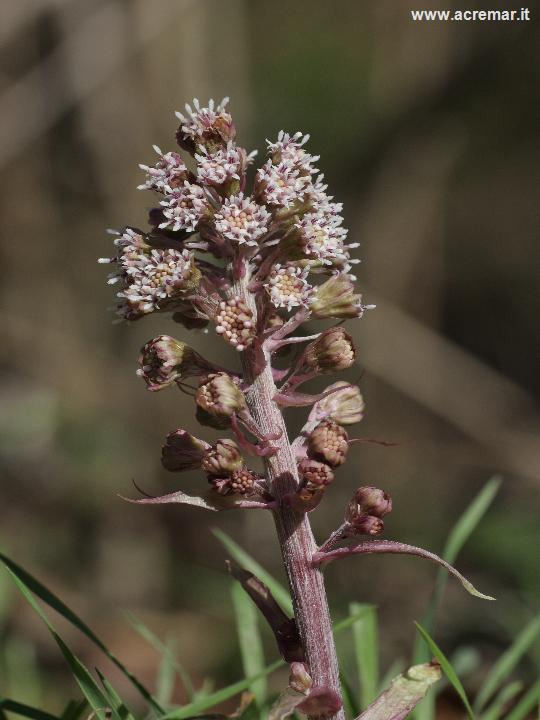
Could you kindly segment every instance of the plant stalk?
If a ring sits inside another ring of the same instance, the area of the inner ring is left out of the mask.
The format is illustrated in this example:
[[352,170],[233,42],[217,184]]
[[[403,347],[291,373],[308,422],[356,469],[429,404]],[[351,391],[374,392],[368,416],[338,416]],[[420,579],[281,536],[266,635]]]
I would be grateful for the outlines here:
[[[256,378],[247,356],[242,352],[242,361],[245,377],[250,386],[246,394],[248,406],[262,433],[273,434],[280,430],[281,434],[278,440],[271,442],[278,449],[275,454],[264,459],[267,477],[278,505],[274,515],[283,561],[287,574],[292,597],[295,616],[308,667],[314,686],[331,688],[341,697],[338,663],[322,571],[313,565],[311,559],[317,548],[307,513],[295,512],[289,505],[279,502],[285,495],[295,492],[299,484],[297,466],[289,441],[286,427],[281,410],[273,400],[276,390],[271,370],[270,357],[266,357],[266,367]],[[256,319],[256,307],[254,295],[248,290],[249,278],[247,274],[236,282],[233,291],[235,296],[241,298],[252,310]],[[342,709],[333,715],[328,720],[345,720],[345,715]]]

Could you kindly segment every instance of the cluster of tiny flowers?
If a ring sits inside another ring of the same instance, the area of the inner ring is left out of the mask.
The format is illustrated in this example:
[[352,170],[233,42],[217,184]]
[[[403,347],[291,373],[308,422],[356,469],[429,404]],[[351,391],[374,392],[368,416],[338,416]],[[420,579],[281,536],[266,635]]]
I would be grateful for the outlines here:
[[270,273],[265,287],[267,288],[272,304],[277,308],[286,308],[289,312],[293,307],[307,306],[312,290],[306,279],[308,272],[308,268],[302,268],[291,264],[284,266],[276,264]]
[[243,350],[253,341],[255,334],[252,311],[238,298],[232,298],[227,301],[221,301],[219,309],[216,318],[216,331],[223,336],[225,340],[239,351]]
[[232,179],[240,180],[240,175],[244,158],[241,150],[230,141],[226,148],[213,153],[209,152],[205,147],[199,147],[199,153],[195,154],[195,159],[197,162],[197,178],[201,183],[211,185],[221,185]]
[[209,135],[212,136],[217,132],[221,134],[225,129],[232,127],[232,117],[225,109],[228,103],[229,98],[225,98],[216,106],[212,98],[209,102],[207,108],[201,108],[199,101],[196,99],[193,100],[193,110],[189,104],[185,104],[186,116],[179,112],[176,113],[177,118],[181,121],[180,131],[188,138],[197,143]]
[[244,197],[243,192],[235,196],[226,198],[220,210],[215,215],[215,228],[226,238],[235,242],[257,247],[259,238],[267,232],[271,216],[264,206],[259,205],[249,198]]
[[187,174],[187,169],[181,156],[175,152],[170,152],[163,154],[159,147],[155,145],[153,147],[160,159],[154,166],[140,164],[139,167],[146,172],[146,179],[144,183],[138,186],[138,189],[145,190],[154,190],[162,193],[169,192],[174,188],[182,184]]
[[120,282],[123,286],[117,294],[121,301],[117,310],[119,316],[128,319],[133,319],[163,308],[164,303],[176,296],[182,291],[193,272],[193,255],[189,250],[159,249],[148,246],[140,233],[128,228],[115,242],[120,251],[116,257],[99,259],[103,263],[112,263],[116,265],[116,271],[109,276],[108,282],[112,284]]
[[203,189],[198,185],[185,180],[182,185],[171,190],[167,195],[166,199],[160,202],[165,220],[158,226],[161,228],[170,228],[174,231],[185,230],[189,232],[196,230],[198,224],[208,208],[209,201]]

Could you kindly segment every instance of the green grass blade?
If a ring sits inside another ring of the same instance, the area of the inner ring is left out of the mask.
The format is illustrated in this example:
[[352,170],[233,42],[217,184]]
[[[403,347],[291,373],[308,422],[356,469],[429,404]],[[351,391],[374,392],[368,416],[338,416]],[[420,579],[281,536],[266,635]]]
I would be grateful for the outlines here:
[[18,715],[29,719],[30,720],[60,720],[57,716],[25,704],[9,699],[2,699],[0,702],[0,710]]
[[[482,489],[465,510],[454,526],[448,537],[441,557],[450,564],[454,564],[459,553],[487,511],[494,499],[503,480],[497,476],[487,482]],[[437,574],[433,592],[428,607],[421,624],[430,634],[433,630],[434,623],[448,580],[448,573],[442,567]],[[421,638],[417,635],[413,655],[413,664],[423,663],[429,661],[429,654]]]
[[377,697],[379,679],[379,657],[377,611],[375,607],[357,603],[351,603],[349,607],[351,615],[358,614],[365,611],[360,618],[353,623],[352,629],[360,692],[360,703],[363,710]]
[[536,705],[540,702],[540,680],[538,680],[521,699],[516,706],[505,718],[505,720],[523,720],[533,708]]
[[26,592],[33,593],[52,609],[59,613],[63,618],[85,635],[89,639],[114,663],[158,714],[163,714],[163,710],[147,689],[140,682],[116,657],[84,622],[63,602],[36,579],[13,561],[0,553],[0,560],[16,581],[20,589],[25,588],[25,595],[28,599]]
[[340,680],[344,709],[347,717],[356,718],[360,712],[360,708],[356,700],[350,684],[342,671],[340,669]]
[[[265,668],[263,647],[258,622],[258,610],[250,598],[239,583],[235,581],[232,585],[231,590],[237,630],[242,659],[243,672],[247,677],[259,675]],[[266,676],[264,675],[248,688],[254,694],[258,708],[263,708],[266,699],[267,687]]]
[[229,686],[204,697],[198,699],[182,708],[176,709],[168,713],[164,716],[163,720],[183,720],[193,715],[197,715],[204,712],[246,690],[250,687],[258,680],[265,677],[286,664],[283,660],[278,660],[269,665],[260,674],[239,681]]
[[127,620],[136,632],[144,639],[159,653],[165,658],[179,676],[188,696],[189,700],[195,699],[196,691],[188,673],[167,646],[141,621],[132,612],[126,612],[125,616]]
[[442,651],[424,628],[420,624],[415,623],[416,627],[426,643],[430,651],[439,663],[443,672],[461,699],[464,705],[470,719],[474,720],[474,714],[466,693],[460,680],[451,664]]
[[88,705],[86,699],[83,699],[79,701],[69,701],[63,712],[62,711],[61,720],[77,720],[81,717],[82,713],[86,711]]
[[176,658],[174,649],[175,645],[171,639],[165,646],[168,652],[162,653],[158,669],[156,681],[156,696],[159,703],[164,707],[168,706],[171,703],[174,692],[176,673],[175,666]]
[[251,572],[267,586],[276,600],[290,617],[293,615],[293,611],[292,602],[288,590],[269,573],[255,560],[245,551],[229,536],[218,528],[214,528],[212,531],[215,536],[222,544],[232,557],[242,568]]
[[[199,697],[188,705],[182,708],[174,710],[166,714],[162,720],[184,720],[192,715],[202,713],[246,690],[255,682],[262,677],[265,677],[286,664],[283,660],[278,660],[269,665],[258,675],[241,680],[227,687],[210,694],[208,694],[203,697]],[[350,615],[346,618],[334,624],[333,628],[334,634],[338,634],[348,628],[356,621],[367,613],[372,606],[366,606],[360,612]]]
[[481,720],[499,720],[503,714],[506,704],[521,691],[523,687],[523,683],[516,681],[502,688],[488,708],[481,714]]
[[103,674],[99,669],[95,669],[97,674],[103,687],[105,694],[109,701],[111,707],[115,709],[119,717],[123,720],[133,719],[133,715],[129,710],[120,696]]
[[537,638],[540,632],[540,615],[531,621],[517,637],[508,650],[505,651],[497,661],[489,673],[479,691],[474,706],[477,711],[481,710],[511,672]]
[[[8,570],[20,592],[42,620],[58,645],[77,683],[93,709],[101,720],[105,720],[105,709],[109,708],[108,700],[97,683],[82,663],[71,651],[58,634],[45,613],[35,599],[31,591],[25,584],[9,567]],[[122,720],[113,708],[111,708],[111,716],[116,720]]]

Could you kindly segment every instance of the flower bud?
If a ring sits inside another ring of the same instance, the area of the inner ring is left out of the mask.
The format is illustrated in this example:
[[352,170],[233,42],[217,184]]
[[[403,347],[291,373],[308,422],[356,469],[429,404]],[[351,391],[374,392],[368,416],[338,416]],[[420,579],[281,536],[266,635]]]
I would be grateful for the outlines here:
[[182,429],[177,429],[167,435],[166,441],[162,448],[162,464],[167,470],[174,471],[180,471],[200,468],[207,451],[210,446],[203,441],[191,435],[186,431]]
[[232,378],[224,372],[220,372],[209,376],[200,386],[195,395],[195,400],[198,406],[208,413],[215,416],[224,416],[229,417],[238,412],[246,408],[246,403],[244,395]]
[[392,511],[392,500],[388,494],[376,487],[360,487],[356,491],[347,508],[345,516],[346,521],[353,524],[357,523],[359,518],[363,516],[373,516],[380,519]]
[[255,484],[259,478],[258,474],[245,467],[239,470],[234,471],[230,477],[230,484],[232,492],[237,494],[248,495],[253,493],[255,488]]
[[337,467],[345,462],[348,450],[348,434],[339,424],[332,420],[322,420],[310,434],[308,438],[308,454],[311,456],[323,461],[332,467]]
[[324,283],[315,289],[315,293],[309,307],[313,314],[318,318],[354,318],[362,316],[364,309],[361,302],[361,295],[354,292],[354,285],[349,275],[342,274],[333,276]]
[[225,340],[239,351],[243,351],[253,340],[255,336],[255,325],[253,319],[253,313],[241,299],[237,298],[232,298],[227,301],[222,301],[215,319],[216,325],[216,332],[222,335]]
[[217,441],[212,447],[208,449],[202,461],[202,469],[210,475],[220,476],[223,475],[232,475],[234,472],[242,469],[244,464],[240,451],[236,443],[231,439],[224,438]]
[[301,693],[306,694],[312,686],[312,679],[307,670],[306,665],[302,662],[292,662],[290,665],[289,686],[294,690]]
[[197,406],[195,416],[198,423],[203,426],[219,430],[224,430],[230,428],[230,418],[226,416],[221,416],[213,415],[203,409],[199,406]]
[[333,470],[324,463],[308,458],[303,458],[298,465],[299,474],[302,480],[302,487],[310,491],[317,491],[322,490],[331,483],[334,478]]
[[357,518],[355,522],[350,524],[348,528],[345,532],[345,536],[358,535],[377,535],[383,532],[384,528],[384,524],[383,520],[375,516],[369,515],[362,515]]
[[169,386],[182,377],[186,377],[200,375],[213,369],[212,365],[206,361],[189,346],[167,335],[161,335],[151,340],[142,348],[139,360],[140,367],[137,371],[137,375],[145,380],[148,390],[157,391]]
[[351,336],[341,327],[334,327],[325,331],[315,340],[308,345],[305,351],[304,360],[304,364],[312,370],[318,373],[328,373],[343,370],[351,367],[355,360],[355,350]]
[[324,391],[331,394],[317,402],[314,408],[316,418],[328,418],[333,420],[342,425],[354,424],[360,421],[363,417],[363,413],[365,405],[360,391],[358,387],[351,385],[344,381],[338,381]]

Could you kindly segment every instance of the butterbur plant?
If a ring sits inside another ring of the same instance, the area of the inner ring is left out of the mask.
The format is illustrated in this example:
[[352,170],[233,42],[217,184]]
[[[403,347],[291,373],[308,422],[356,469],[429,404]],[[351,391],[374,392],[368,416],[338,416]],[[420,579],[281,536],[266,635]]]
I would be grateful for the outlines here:
[[[142,347],[138,372],[150,392],[176,388],[193,396],[195,412],[201,425],[219,429],[224,436],[211,444],[180,427],[171,429],[162,445],[162,465],[171,472],[200,469],[200,495],[191,497],[180,489],[166,496],[134,500],[139,503],[189,503],[211,511],[240,509],[272,512],[295,615],[288,618],[261,580],[237,566],[230,569],[269,622],[284,660],[290,664],[290,686],[272,712],[275,719],[297,711],[312,717],[345,718],[338,666],[322,571],[329,562],[353,555],[376,553],[412,554],[437,562],[454,574],[472,594],[482,597],[454,568],[427,550],[380,538],[392,501],[383,488],[357,487],[335,531],[320,545],[314,539],[308,514],[319,506],[358,442],[367,441],[350,435],[350,427],[362,420],[364,404],[359,388],[341,379],[317,395],[305,391],[304,384],[317,376],[337,374],[356,363],[357,352],[352,337],[342,323],[360,319],[373,305],[364,305],[352,271],[355,264],[341,214],[342,204],[334,201],[316,164],[320,158],[307,150],[308,134],[279,132],[276,140],[268,143],[267,158],[259,168],[251,170],[256,155],[237,145],[235,126],[225,100],[202,107],[197,100],[178,116],[177,149],[164,152],[157,146],[155,163],[140,166],[145,175],[140,187],[156,197],[146,230],[128,226],[116,234],[114,256],[100,260],[113,266],[109,280],[117,289],[117,316],[131,322],[151,313],[170,313],[183,329],[180,340],[161,334]],[[221,367],[196,352],[196,331],[206,328],[237,351],[238,362],[234,368]],[[289,406],[311,407],[301,434],[291,442],[282,412]],[[382,695],[364,717],[402,717]],[[438,675],[437,666],[417,666],[425,691]],[[262,457],[264,473],[254,471],[248,457]],[[408,698],[407,713],[422,696]],[[184,342],[188,330],[194,339]],[[312,321],[326,323],[317,329]]]

